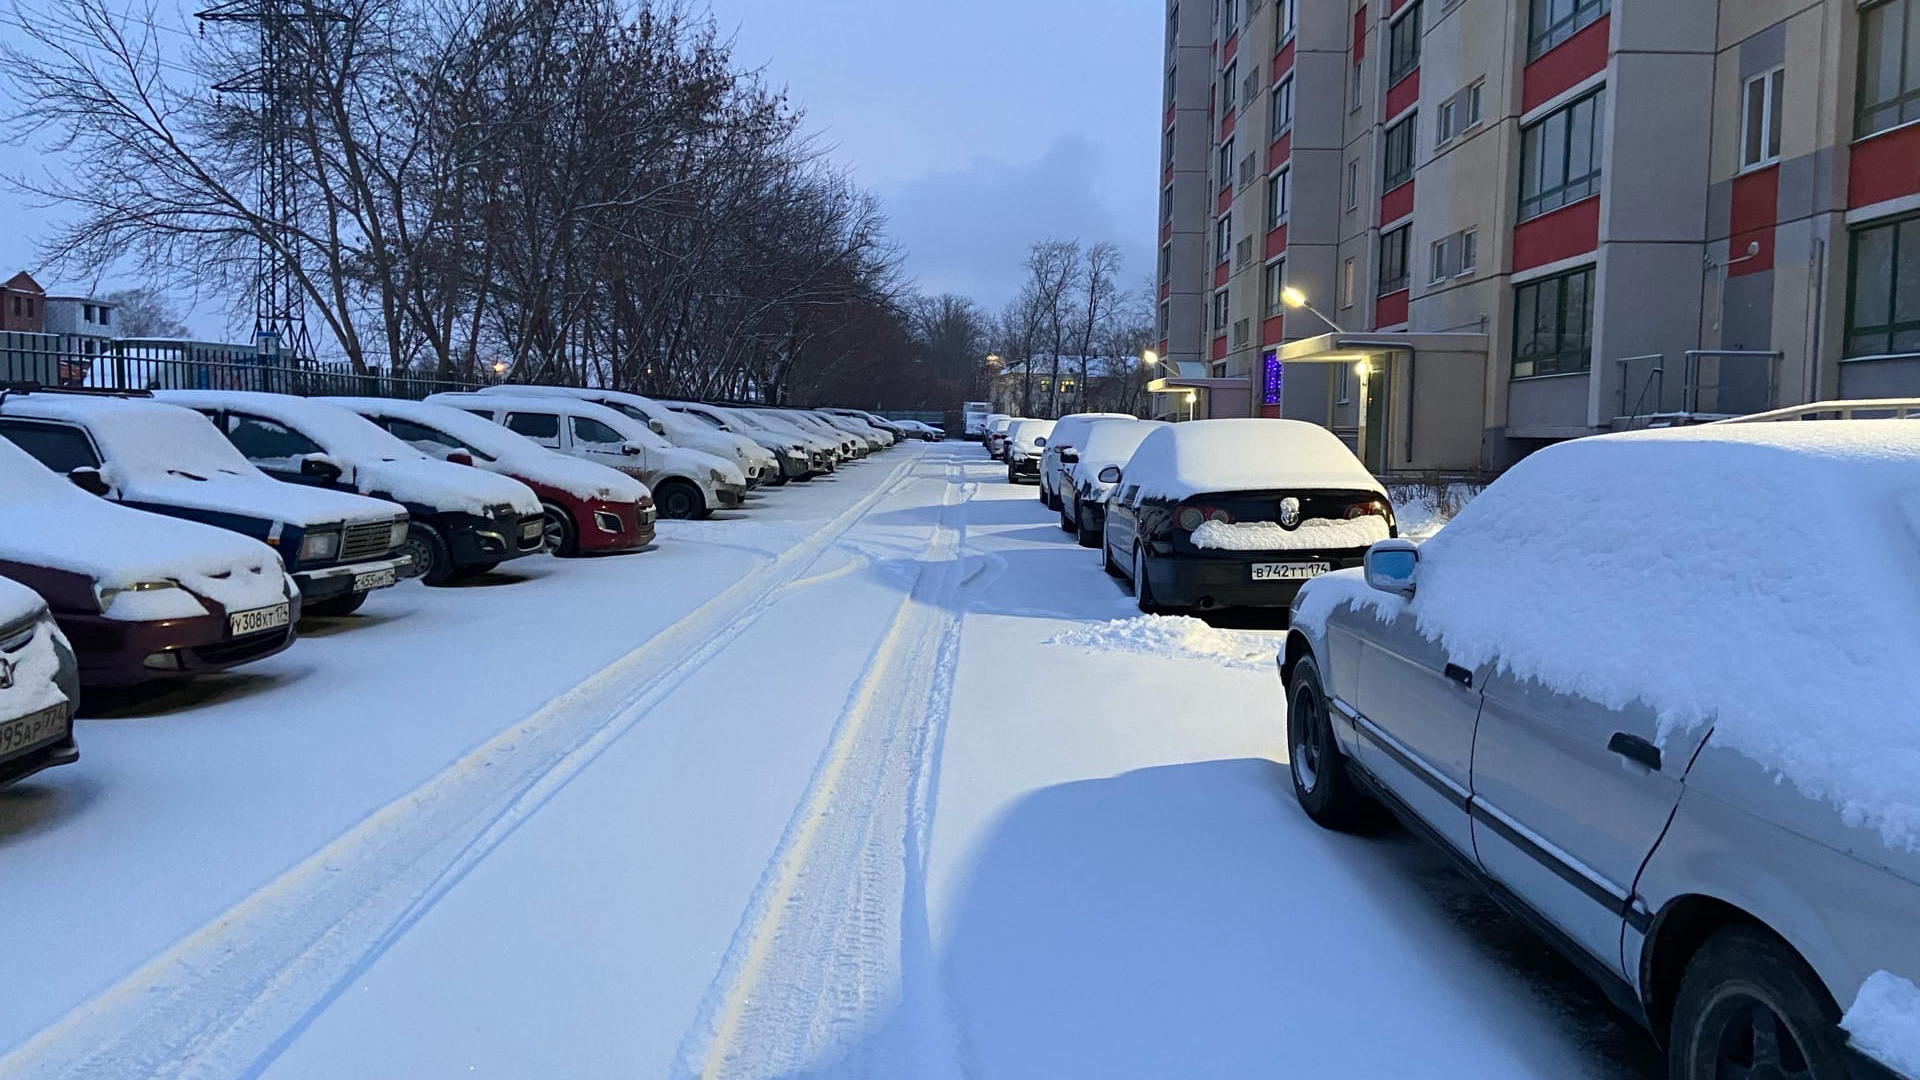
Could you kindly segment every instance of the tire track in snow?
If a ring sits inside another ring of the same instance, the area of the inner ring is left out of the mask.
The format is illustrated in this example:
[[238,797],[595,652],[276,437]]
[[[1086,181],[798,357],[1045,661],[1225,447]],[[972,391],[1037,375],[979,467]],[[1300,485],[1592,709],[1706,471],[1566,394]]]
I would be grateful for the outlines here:
[[925,903],[926,862],[942,747],[960,641],[966,505],[976,489],[959,463],[950,465],[940,521],[923,556],[917,577],[851,696],[806,793],[787,828],[680,1052],[679,1075],[764,1080],[823,1072],[852,1077],[959,1077],[962,1055],[933,957]]
[[914,475],[919,465],[940,463],[913,454],[853,505],[635,650],[466,754],[435,777],[382,808],[191,935],[0,1058],[0,1080],[31,1078],[217,1080],[258,1076],[325,1007],[499,843],[656,705],[778,603],[842,537],[883,500],[928,477]]

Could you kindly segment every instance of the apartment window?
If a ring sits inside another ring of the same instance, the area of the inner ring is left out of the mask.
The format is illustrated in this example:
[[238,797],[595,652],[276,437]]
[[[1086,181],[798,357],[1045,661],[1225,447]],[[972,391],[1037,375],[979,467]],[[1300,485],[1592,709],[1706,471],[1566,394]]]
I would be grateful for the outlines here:
[[1229,63],[1222,76],[1221,99],[1221,106],[1223,114],[1236,106],[1236,89],[1238,81],[1238,69],[1237,60]]
[[1171,272],[1171,260],[1172,248],[1170,243],[1161,247],[1159,254],[1159,280],[1164,283],[1170,280]]
[[1355,297],[1356,275],[1356,261],[1353,257],[1343,261],[1339,292],[1341,307],[1350,307],[1354,303]]
[[105,306],[100,306],[98,310],[98,319],[99,325],[105,327],[110,325],[110,308]]
[[1563,42],[1607,13],[1610,7],[1609,0],[1530,0],[1531,16],[1531,28],[1529,40],[1529,59],[1536,58]]
[[1232,240],[1231,219],[1231,211],[1218,219],[1216,223],[1216,262],[1225,262],[1230,258]]
[[1273,135],[1277,136],[1291,127],[1293,122],[1294,77],[1289,75],[1276,84],[1273,90],[1271,105],[1271,130]]
[[1850,268],[1850,298],[1845,355],[1852,357],[1920,352],[1920,216],[1914,216],[1855,231]]
[[90,324],[94,322],[94,306],[90,304],[83,304],[83,322]]
[[1284,307],[1283,293],[1285,263],[1283,259],[1268,264],[1264,270],[1262,301],[1262,318],[1271,318],[1282,314]]
[[1172,106],[1176,100],[1177,76],[1177,65],[1170,64],[1166,73],[1165,100],[1168,106]]
[[1163,167],[1171,168],[1174,164],[1175,152],[1175,129],[1170,125],[1163,137]]
[[1409,288],[1409,250],[1411,226],[1403,226],[1381,236],[1377,295],[1385,295]]
[[1162,191],[1161,220],[1163,224],[1170,223],[1173,204],[1173,187],[1169,185]]
[[1864,137],[1920,118],[1920,0],[1885,0],[1860,9],[1860,47],[1857,134]]
[[1355,57],[1351,65],[1350,111],[1358,111],[1362,106],[1363,102],[1364,80],[1363,72],[1364,60],[1360,57]]
[[1593,291],[1594,271],[1592,267],[1518,286],[1515,291],[1515,325],[1512,375],[1513,379],[1589,371],[1591,363]]
[[1297,0],[1276,0],[1275,9],[1276,35],[1276,50],[1295,34],[1297,27]]
[[1229,320],[1229,289],[1221,289],[1214,295],[1214,330],[1217,332],[1226,330]]
[[1223,25],[1230,33],[1238,27],[1239,21],[1239,0],[1225,0],[1222,7]]
[[1449,277],[1451,248],[1450,238],[1444,238],[1430,245],[1430,267],[1429,284],[1438,283]]
[[1267,190],[1267,227],[1270,232],[1288,219],[1290,204],[1290,169],[1283,170],[1269,178]]
[[1420,59],[1421,35],[1421,0],[1413,0],[1404,10],[1399,19],[1391,25],[1389,32],[1389,84],[1395,83],[1418,67]]
[[34,303],[33,298],[30,296],[26,298],[26,316],[31,318],[34,314]]
[[1777,69],[1745,81],[1743,88],[1742,107],[1741,162],[1743,170],[1777,162],[1780,156],[1782,127],[1781,104],[1784,87],[1784,69]]
[[1598,193],[1601,179],[1604,93],[1596,93],[1571,104],[1523,130],[1521,156],[1522,164],[1520,220],[1524,221]]
[[1348,404],[1351,400],[1351,365],[1344,363],[1335,363],[1334,389],[1336,404]]
[[1436,147],[1442,145],[1452,138],[1456,132],[1456,102],[1449,100],[1441,104],[1438,110],[1436,128]]
[[1477,230],[1467,230],[1459,235],[1458,273],[1463,276],[1472,274],[1477,271]]
[[1347,210],[1357,209],[1359,194],[1359,174],[1357,161],[1350,161],[1347,166],[1346,191],[1346,198],[1345,205]]
[[1219,184],[1221,188],[1231,187],[1233,175],[1235,143],[1233,137],[1229,136],[1225,142],[1220,146],[1218,154],[1218,166]]
[[1466,96],[1466,113],[1463,130],[1483,122],[1483,114],[1484,82],[1477,82],[1468,89]]
[[13,315],[17,317],[22,315],[22,297],[16,294],[13,298]]
[[1389,191],[1413,178],[1417,113],[1412,113],[1385,132],[1383,156],[1384,160],[1383,191]]
[[1169,337],[1170,315],[1171,308],[1169,299],[1159,304],[1158,317],[1157,336],[1163,339]]

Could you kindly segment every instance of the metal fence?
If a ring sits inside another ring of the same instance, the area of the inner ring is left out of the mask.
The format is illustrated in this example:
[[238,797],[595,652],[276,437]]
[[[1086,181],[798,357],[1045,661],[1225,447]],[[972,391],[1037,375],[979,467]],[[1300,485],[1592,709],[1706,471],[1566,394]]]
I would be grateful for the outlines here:
[[388,372],[355,373],[340,365],[300,364],[282,353],[264,352],[242,345],[165,339],[125,339],[106,343],[103,352],[80,352],[64,347],[58,334],[0,333],[0,381],[116,390],[211,389],[262,391],[305,396],[363,396],[419,399],[435,393],[476,389],[481,382]]

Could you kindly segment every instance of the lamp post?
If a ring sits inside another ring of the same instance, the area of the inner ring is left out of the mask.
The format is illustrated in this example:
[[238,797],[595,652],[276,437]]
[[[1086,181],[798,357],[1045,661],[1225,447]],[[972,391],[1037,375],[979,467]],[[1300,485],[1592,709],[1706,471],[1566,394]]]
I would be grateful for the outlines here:
[[1311,305],[1305,293],[1296,287],[1289,286],[1282,289],[1282,299],[1287,306],[1295,308],[1304,308],[1319,318],[1337,333],[1346,334],[1346,330]]
[[1195,408],[1197,400],[1197,393],[1189,389],[1185,395],[1185,400],[1188,410],[1187,420],[1191,421],[1195,419]]

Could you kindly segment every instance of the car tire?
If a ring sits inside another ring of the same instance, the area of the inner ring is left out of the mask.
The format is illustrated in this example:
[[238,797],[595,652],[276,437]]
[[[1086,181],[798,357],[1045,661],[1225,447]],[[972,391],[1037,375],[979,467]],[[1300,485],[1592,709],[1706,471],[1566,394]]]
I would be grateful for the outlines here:
[[1296,799],[1309,818],[1324,828],[1348,832],[1368,823],[1376,806],[1353,782],[1335,736],[1321,679],[1314,659],[1307,655],[1296,661],[1288,687],[1287,743],[1289,752],[1289,770]]
[[1076,537],[1079,547],[1092,548],[1098,546],[1103,547],[1103,537],[1101,533],[1088,527],[1083,523],[1076,522]]
[[1113,560],[1111,548],[1107,541],[1103,530],[1100,539],[1100,545],[1103,570],[1110,576],[1117,578],[1122,576],[1122,568]]
[[1017,482],[1014,467],[1009,463],[1007,467],[1007,483],[1011,485]]
[[570,513],[558,505],[548,503],[543,505],[543,528],[546,548],[549,553],[559,557],[573,557],[578,555],[579,550],[577,529]]
[[443,585],[452,579],[455,571],[448,546],[438,530],[430,524],[413,520],[408,526],[407,536],[399,551],[412,557],[414,567],[426,585]]
[[1138,608],[1143,614],[1159,614],[1161,610],[1154,598],[1149,580],[1146,572],[1144,546],[1135,545],[1132,563],[1132,585]]
[[1680,983],[1669,1033],[1669,1076],[1674,1080],[1716,1080],[1721,1076],[1741,1074],[1794,1077],[1809,1080],[1845,1080],[1851,1075],[1840,1027],[1841,1013],[1810,967],[1780,938],[1755,924],[1735,924],[1714,933],[1689,961]]
[[1067,515],[1063,507],[1059,509],[1059,526],[1062,531],[1072,534],[1077,532],[1075,524]]
[[301,612],[303,617],[311,615],[326,617],[339,617],[349,615],[357,611],[363,605],[370,594],[369,591],[345,594],[320,601],[304,603]]
[[690,482],[680,479],[671,479],[662,482],[654,488],[655,504],[660,517],[678,520],[705,519],[711,513],[699,488]]
[[1037,496],[1046,508],[1053,509],[1051,499],[1047,492],[1044,480],[1036,482]]

